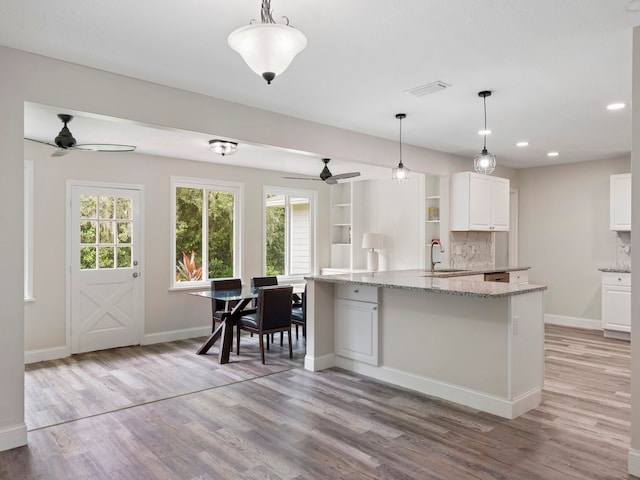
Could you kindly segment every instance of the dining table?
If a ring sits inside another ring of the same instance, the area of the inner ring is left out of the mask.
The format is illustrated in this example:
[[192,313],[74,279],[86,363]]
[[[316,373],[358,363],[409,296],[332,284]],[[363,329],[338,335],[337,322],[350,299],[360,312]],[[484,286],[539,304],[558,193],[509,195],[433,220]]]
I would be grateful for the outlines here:
[[[221,339],[221,347],[219,353],[219,364],[228,364],[233,342],[233,327],[240,316],[246,312],[245,310],[251,301],[257,298],[261,287],[256,287],[244,286],[242,289],[214,291],[210,290],[190,292],[189,295],[214,300],[224,301],[227,305],[234,304],[233,308],[222,313],[222,320],[212,333],[196,352],[199,355],[207,354],[218,339]],[[304,285],[293,285],[293,292],[298,295],[303,294],[304,290]]]

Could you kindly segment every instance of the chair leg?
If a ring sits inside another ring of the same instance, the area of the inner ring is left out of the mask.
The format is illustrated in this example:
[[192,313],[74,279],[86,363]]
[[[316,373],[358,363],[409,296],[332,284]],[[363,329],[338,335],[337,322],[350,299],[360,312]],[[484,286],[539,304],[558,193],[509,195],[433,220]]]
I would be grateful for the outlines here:
[[296,324],[295,326],[296,336],[296,340],[300,339],[299,338],[299,331],[298,326],[300,325]]
[[280,334],[280,344],[282,347],[283,343],[283,333],[285,333],[281,331]]
[[[289,352],[289,356],[291,360],[293,358],[292,341],[291,328],[289,326],[288,333]],[[282,336],[282,331],[281,334]]]
[[302,326],[303,332],[303,337],[307,338],[306,337],[306,323]]
[[266,344],[267,350],[270,350],[270,337],[273,335],[271,334],[266,334],[267,338],[266,340]]
[[237,355],[239,355],[240,349],[240,334],[241,334],[240,330],[241,330],[239,326],[236,326],[237,332],[237,336],[236,334],[237,340]]
[[[263,340],[263,334],[259,334],[259,343],[261,355],[262,362],[263,366],[265,363],[265,356]],[[267,336],[267,345],[268,343],[268,334]]]

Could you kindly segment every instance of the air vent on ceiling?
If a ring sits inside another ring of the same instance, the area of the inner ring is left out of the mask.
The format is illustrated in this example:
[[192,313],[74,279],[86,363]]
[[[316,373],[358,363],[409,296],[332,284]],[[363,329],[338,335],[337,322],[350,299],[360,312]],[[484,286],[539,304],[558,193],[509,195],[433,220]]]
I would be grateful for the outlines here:
[[435,81],[430,83],[407,90],[405,92],[415,96],[420,97],[434,93],[446,89],[452,86],[442,81]]

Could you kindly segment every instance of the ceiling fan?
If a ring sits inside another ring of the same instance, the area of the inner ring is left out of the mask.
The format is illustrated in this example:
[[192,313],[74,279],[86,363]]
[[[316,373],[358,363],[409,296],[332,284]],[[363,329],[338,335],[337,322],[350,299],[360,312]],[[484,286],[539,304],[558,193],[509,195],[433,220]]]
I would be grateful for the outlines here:
[[95,151],[106,152],[130,152],[135,150],[137,146],[113,144],[78,144],[68,128],[67,125],[74,117],[68,114],[57,114],[58,118],[62,121],[64,125],[58,135],[54,140],[55,143],[46,142],[33,139],[27,139],[33,141],[59,148],[51,156],[61,156],[66,154],[73,150]]
[[282,177],[287,179],[306,180],[319,180],[324,182],[330,185],[337,184],[339,179],[340,180],[356,177],[360,176],[360,172],[352,172],[334,175],[330,171],[328,168],[329,158],[323,158],[322,160],[324,163],[324,167],[319,176],[319,178],[311,177],[296,177],[288,176]]

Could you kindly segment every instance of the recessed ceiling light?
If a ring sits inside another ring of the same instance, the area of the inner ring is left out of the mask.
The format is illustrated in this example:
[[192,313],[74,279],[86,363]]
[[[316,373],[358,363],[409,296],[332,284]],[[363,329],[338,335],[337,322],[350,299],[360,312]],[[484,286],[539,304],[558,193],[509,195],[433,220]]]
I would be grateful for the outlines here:
[[525,147],[529,145],[529,142],[527,141],[523,141],[516,143],[516,146],[519,147]]
[[636,12],[640,11],[640,1],[638,0],[632,0],[627,3],[627,4],[625,8],[628,12]]
[[610,110],[618,110],[622,109],[626,107],[626,104],[624,103],[612,103],[608,105],[607,104],[607,109]]
[[559,152],[553,151],[546,154],[548,155],[546,156],[551,157],[555,157],[559,155]]
[[493,132],[492,131],[488,129],[483,129],[485,130],[479,130],[478,133],[480,135],[489,135]]

